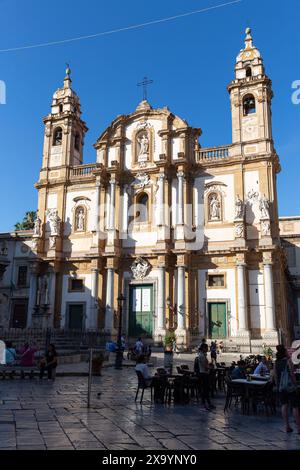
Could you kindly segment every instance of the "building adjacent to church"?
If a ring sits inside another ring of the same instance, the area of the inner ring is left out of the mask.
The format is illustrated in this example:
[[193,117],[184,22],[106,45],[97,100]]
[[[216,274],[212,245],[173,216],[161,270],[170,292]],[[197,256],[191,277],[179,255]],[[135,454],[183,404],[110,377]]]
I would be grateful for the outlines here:
[[300,323],[298,269],[289,272],[285,250],[300,242],[292,229],[286,229],[289,223],[278,217],[276,178],[281,166],[273,142],[271,115],[272,84],[265,72],[262,58],[247,29],[245,46],[237,56],[233,80],[228,86],[232,118],[232,143],[221,147],[201,148],[201,128],[191,128],[187,122],[166,108],[155,109],[144,99],[131,115],[120,115],[102,132],[94,146],[96,153],[96,164],[83,164],[83,146],[87,126],[81,118],[80,100],[71,87],[70,69],[66,75],[63,86],[54,93],[50,113],[44,118],[45,136],[38,189],[38,217],[33,231],[0,235],[0,263],[2,278],[0,282],[0,325],[7,327],[47,327],[70,329],[103,330],[115,337],[118,323],[118,298],[122,293],[126,299],[123,308],[123,330],[129,338],[145,336],[160,344],[168,330],[176,331],[178,345],[187,347],[205,336],[244,345],[275,344],[280,340],[291,340]]

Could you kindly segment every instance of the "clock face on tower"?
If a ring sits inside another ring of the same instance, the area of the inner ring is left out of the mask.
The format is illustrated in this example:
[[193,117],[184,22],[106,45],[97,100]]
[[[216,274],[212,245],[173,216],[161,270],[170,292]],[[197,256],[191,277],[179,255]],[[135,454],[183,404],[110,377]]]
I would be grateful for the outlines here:
[[242,56],[242,60],[252,60],[254,57],[253,51],[245,51]]

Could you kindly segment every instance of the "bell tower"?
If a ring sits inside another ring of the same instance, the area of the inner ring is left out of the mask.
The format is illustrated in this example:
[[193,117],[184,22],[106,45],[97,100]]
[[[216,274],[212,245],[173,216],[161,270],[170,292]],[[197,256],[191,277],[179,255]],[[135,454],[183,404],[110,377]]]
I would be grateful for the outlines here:
[[[246,28],[245,48],[241,50],[236,59],[235,72],[235,79],[229,84],[228,89],[231,100],[232,126],[232,144],[240,144],[240,149],[242,156],[246,153],[259,153],[272,152],[273,148],[271,115],[271,101],[273,96],[271,80],[266,76],[262,57],[258,49],[254,46],[250,28]],[[244,148],[248,144],[248,149]]]
[[71,88],[72,81],[70,76],[71,71],[68,65],[66,72],[63,87],[56,90],[53,96],[51,107],[51,112],[44,118],[45,130],[42,171],[44,179],[45,175],[44,171],[59,167],[64,168],[75,165],[81,164],[83,160],[83,152],[84,138],[87,128],[85,124],[81,119],[80,99]]

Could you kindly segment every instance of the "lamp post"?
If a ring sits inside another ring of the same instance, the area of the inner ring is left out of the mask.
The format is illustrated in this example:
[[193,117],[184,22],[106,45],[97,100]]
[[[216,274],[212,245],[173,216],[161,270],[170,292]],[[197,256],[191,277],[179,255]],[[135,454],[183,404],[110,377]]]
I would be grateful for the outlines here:
[[115,364],[115,368],[118,369],[122,369],[123,354],[121,337],[122,335],[122,319],[123,307],[123,303],[126,299],[121,293],[117,299],[118,305],[119,321],[118,330],[117,347]]

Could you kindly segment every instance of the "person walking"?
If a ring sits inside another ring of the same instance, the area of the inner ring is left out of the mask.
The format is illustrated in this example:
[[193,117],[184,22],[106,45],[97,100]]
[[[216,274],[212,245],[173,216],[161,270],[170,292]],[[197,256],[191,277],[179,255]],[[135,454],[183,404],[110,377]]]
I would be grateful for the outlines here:
[[12,343],[11,341],[7,341],[6,343],[5,356],[6,365],[7,365],[11,366],[15,364],[17,357],[16,349],[14,348]]
[[289,423],[289,404],[292,408],[298,434],[300,434],[300,418],[299,411],[300,403],[299,394],[297,394],[296,383],[296,379],[294,375],[292,362],[284,345],[278,345],[276,348],[275,374],[274,375],[275,381],[281,404],[281,411],[286,433],[294,432]]

